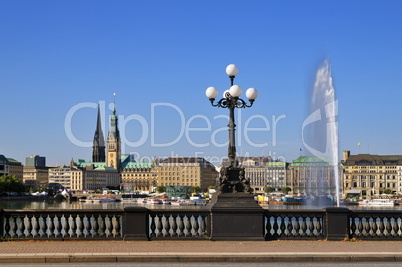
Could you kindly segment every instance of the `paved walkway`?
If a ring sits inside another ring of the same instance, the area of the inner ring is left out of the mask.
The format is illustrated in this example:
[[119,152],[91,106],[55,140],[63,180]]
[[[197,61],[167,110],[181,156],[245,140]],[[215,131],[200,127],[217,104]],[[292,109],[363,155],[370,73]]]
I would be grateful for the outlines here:
[[381,262],[385,261],[392,262],[402,262],[402,241],[364,241],[352,242],[342,241],[338,242],[330,241],[268,241],[264,242],[206,241],[19,241],[13,242],[0,242],[0,263],[33,263],[104,262],[358,262],[366,261]]

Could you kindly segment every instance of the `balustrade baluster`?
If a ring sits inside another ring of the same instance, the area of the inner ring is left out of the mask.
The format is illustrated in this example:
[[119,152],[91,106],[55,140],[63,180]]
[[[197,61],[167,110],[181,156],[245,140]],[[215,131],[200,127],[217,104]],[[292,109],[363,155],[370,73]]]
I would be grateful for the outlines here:
[[393,237],[395,237],[393,238],[398,237],[399,232],[398,234],[399,228],[398,223],[398,219],[397,217],[393,217],[394,219],[392,227],[394,232]]
[[107,217],[108,220],[107,221],[106,230],[107,228],[107,237],[112,236],[114,237],[115,236],[113,232],[113,216],[112,214],[108,214]]
[[380,235],[379,233],[380,238],[383,238],[385,235],[385,230],[384,221],[383,223],[384,216],[379,216],[380,222],[379,228],[380,232]]
[[362,223],[363,217],[359,217],[358,220],[359,220],[358,224],[358,228],[359,234],[358,232],[358,237],[362,237],[363,235],[363,221]]
[[160,214],[157,214],[158,221],[157,224],[157,231],[158,229],[157,237],[163,237],[163,231],[162,233],[163,228],[162,221],[162,216],[164,215]]
[[198,216],[194,215],[194,220],[192,228],[194,229],[194,235],[195,237],[199,237],[200,236],[199,231],[199,229]]
[[100,222],[99,227],[99,232],[100,232],[99,236],[103,238],[104,237],[106,236],[106,232],[105,234],[106,228],[105,221],[106,215],[104,214],[100,214],[99,217]]
[[385,217],[386,221],[386,232],[387,230],[386,237],[388,238],[392,236],[392,232],[391,234],[392,229],[392,225],[391,221],[392,217],[391,216],[387,216]]
[[284,237],[285,236],[287,235],[285,233],[286,227],[284,220],[284,217],[285,219],[286,215],[282,215],[280,216],[281,220],[280,227],[281,232],[280,236]]
[[186,222],[186,228],[187,232],[186,237],[192,237],[192,233],[191,218],[192,215],[190,214],[191,215],[186,214],[187,219]]
[[300,217],[295,217],[295,221],[294,228],[295,232],[294,237],[300,237],[300,228],[299,219],[302,217],[298,216]]
[[82,236],[84,236],[84,232],[83,234],[84,228],[84,215],[82,214],[78,214],[77,217],[77,231],[76,233],[78,238]]
[[54,221],[55,215],[53,214],[49,214],[48,221],[48,223],[47,228],[49,232],[48,237],[51,238],[55,238],[55,232],[54,234],[55,228]]
[[177,231],[178,228],[176,220],[177,220],[178,215],[176,214],[172,214],[172,237],[176,237],[178,236]]
[[121,236],[121,232],[120,234],[121,229],[121,225],[120,221],[121,219],[121,215],[115,215],[115,220],[113,225],[115,233],[115,236]]
[[16,238],[18,236],[17,233],[18,228],[17,221],[18,215],[12,215],[12,225],[11,227],[12,233],[11,237],[14,238]]
[[[367,217],[366,215],[365,220],[365,235],[363,236],[367,237],[371,235],[370,231],[371,233],[370,217]],[[374,222],[374,217],[373,220]]]
[[99,218],[99,214],[93,214],[92,228],[93,232],[93,237],[95,238],[99,237],[99,226],[98,222]]
[[151,226],[150,224],[151,231],[150,235],[151,239],[152,237],[156,237],[156,224],[155,219],[156,221],[156,215],[154,214],[150,214],[151,220]]
[[[70,236],[70,222],[69,224],[70,219],[70,215],[69,214],[67,215],[63,215],[63,217],[60,217],[60,222],[62,225],[63,230],[62,228],[63,231],[64,229],[64,234],[62,233],[63,238],[69,238]],[[64,225],[62,222],[64,218]]]
[[12,216],[8,215],[3,216],[5,217],[5,230],[4,237],[6,238],[10,238],[11,236],[10,232],[11,228],[10,223],[11,217]]
[[274,219],[273,228],[273,232],[274,230],[273,236],[275,239],[279,237],[278,229],[279,229],[278,221],[279,217],[278,215],[273,215],[273,221]]
[[315,228],[317,232],[316,236],[323,236],[322,231],[322,225],[321,220],[322,222],[322,217],[315,216],[316,220],[316,224]]
[[265,223],[265,227],[266,231],[265,236],[266,239],[270,239],[271,233],[271,229],[270,216],[268,215],[269,216],[264,215]]
[[179,235],[180,237],[184,236],[184,228],[185,230],[184,223],[184,215],[180,214],[179,215],[179,220],[180,218],[179,227],[180,232]]
[[85,237],[87,237],[88,236],[93,237],[92,219],[93,220],[96,218],[93,218],[92,214],[89,215],[85,215],[86,219],[86,221],[87,221],[85,225],[86,233]]
[[207,234],[206,232],[207,227],[206,223],[207,215],[201,215],[201,236],[203,237]]
[[351,225],[350,228],[350,235],[352,238],[356,236],[356,228],[355,217],[352,217],[350,220]]
[[61,221],[62,215],[58,214],[56,214],[55,219],[55,228],[57,232],[55,232],[55,237],[57,238],[62,237],[62,228]]
[[40,237],[39,232],[40,228],[39,223],[40,216],[39,214],[35,214],[34,216],[33,225],[34,234],[33,232],[33,238],[37,238]]
[[70,225],[71,233],[71,238],[77,238],[78,234],[77,236],[77,226],[76,222],[77,214],[71,214],[71,221]]
[[313,215],[311,216],[309,216],[309,224],[308,226],[309,232],[308,236],[311,237],[315,236],[314,230],[316,229],[316,228],[314,224],[314,219],[317,218]]
[[27,221],[26,230],[27,231],[26,238],[33,238],[32,231],[33,228],[32,224],[32,220],[33,214],[30,214],[26,216]]
[[295,218],[294,216],[290,216],[288,219],[287,230],[288,232],[286,236],[289,237],[290,237],[294,236],[293,229],[293,225],[292,221],[294,217]]
[[165,237],[171,237],[170,228],[171,230],[170,226],[171,228],[170,224],[169,219],[170,221],[170,215],[168,214],[166,215],[165,216],[165,220],[164,227],[165,233]]
[[18,238],[24,238],[25,236],[25,225],[24,218],[25,220],[25,215],[19,215],[18,218],[19,219],[18,222],[18,229],[19,231]]
[[301,236],[304,237],[308,236],[307,231],[308,227],[307,226],[307,217],[308,216],[304,215],[302,217],[302,224],[301,229],[302,227],[302,232]]
[[372,227],[371,228],[372,232],[371,233],[371,237],[375,237],[373,238],[377,237],[378,226],[377,225],[377,217],[373,217]]

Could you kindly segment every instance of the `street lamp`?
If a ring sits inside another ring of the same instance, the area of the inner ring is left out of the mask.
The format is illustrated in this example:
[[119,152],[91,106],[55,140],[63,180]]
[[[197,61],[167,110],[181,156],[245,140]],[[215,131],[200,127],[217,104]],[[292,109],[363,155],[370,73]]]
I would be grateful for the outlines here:
[[250,108],[259,94],[255,88],[249,88],[246,92],[246,96],[249,100],[249,105],[243,99],[239,98],[242,92],[241,86],[234,85],[234,79],[238,72],[237,65],[231,64],[226,67],[226,72],[231,82],[231,87],[223,93],[223,98],[215,103],[215,99],[218,94],[218,90],[214,87],[208,87],[206,90],[206,95],[209,99],[213,107],[229,108],[229,122],[228,126],[229,134],[229,141],[228,152],[229,166],[223,166],[220,173],[218,191],[220,194],[225,193],[248,192],[250,187],[249,182],[244,176],[244,168],[239,167],[236,158],[235,133],[235,121],[234,112],[235,108]]

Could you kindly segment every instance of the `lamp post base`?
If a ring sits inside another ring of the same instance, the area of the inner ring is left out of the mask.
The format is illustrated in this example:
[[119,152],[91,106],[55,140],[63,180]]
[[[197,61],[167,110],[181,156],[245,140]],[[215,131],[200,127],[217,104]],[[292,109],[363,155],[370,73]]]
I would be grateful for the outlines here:
[[223,167],[220,172],[220,176],[217,182],[218,182],[218,194],[246,192],[247,193],[251,192],[250,191],[250,185],[249,181],[245,178],[245,172],[244,168],[236,167],[228,166],[230,167]]
[[210,239],[212,240],[253,241],[265,241],[264,232],[264,216],[262,207],[254,200],[254,196],[251,194],[242,192],[244,193],[224,193],[219,195],[215,194],[210,204],[211,208],[211,228]]

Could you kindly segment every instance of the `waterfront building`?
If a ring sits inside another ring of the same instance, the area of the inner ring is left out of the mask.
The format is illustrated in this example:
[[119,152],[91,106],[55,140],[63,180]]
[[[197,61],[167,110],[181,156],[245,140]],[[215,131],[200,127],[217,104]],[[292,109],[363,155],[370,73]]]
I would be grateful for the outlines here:
[[7,158],[8,168],[8,174],[14,176],[21,182],[23,182],[23,167],[22,163],[12,158]]
[[277,161],[273,162],[267,162],[265,166],[266,166],[266,186],[270,187],[274,190],[277,191],[285,187],[290,187],[289,178],[291,177],[291,173],[289,170],[289,163],[280,161]]
[[49,171],[49,184],[51,183],[55,183],[60,184],[63,188],[70,189],[71,187],[71,167],[69,166],[62,166],[54,168],[49,168],[48,173]]
[[350,155],[349,151],[343,152],[342,171],[343,190],[346,195],[350,191],[359,192],[362,198],[370,198],[384,194],[385,189],[389,189],[393,193],[401,192],[400,189],[402,182],[402,155],[376,155],[366,154]]
[[157,173],[153,162],[138,162],[122,161],[121,166],[121,173],[120,171],[121,178],[121,190],[128,192],[142,191],[146,191],[153,192],[157,184]]
[[102,129],[101,121],[100,108],[99,103],[98,106],[98,111],[96,128],[93,141],[93,148],[92,161],[95,162],[105,162],[106,157],[105,154],[105,141]]
[[45,166],[23,166],[23,182],[25,186],[38,190],[44,190],[47,188],[48,184],[48,170],[49,168]]
[[80,160],[71,167],[71,176],[70,189],[73,190],[83,191],[94,190],[100,190],[109,186],[118,187],[120,186],[120,175],[116,169],[109,167],[105,166],[105,163],[90,163]]
[[334,166],[327,161],[317,157],[309,156],[301,156],[288,165],[291,172],[290,187],[295,195],[295,193],[314,195],[318,196],[323,195],[332,195],[336,194]]
[[0,176],[5,175],[9,174],[8,173],[8,163],[7,158],[3,155],[0,154]]
[[207,190],[209,186],[215,186],[218,173],[215,168],[215,166],[203,158],[197,157],[170,157],[156,162],[157,185],[166,186],[196,186],[200,187],[203,191]]

